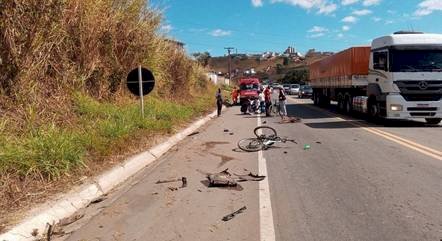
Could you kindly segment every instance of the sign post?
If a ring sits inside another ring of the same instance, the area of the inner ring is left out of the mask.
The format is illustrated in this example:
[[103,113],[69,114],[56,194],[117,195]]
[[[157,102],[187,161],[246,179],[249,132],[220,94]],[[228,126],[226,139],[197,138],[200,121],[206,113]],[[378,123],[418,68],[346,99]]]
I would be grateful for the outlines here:
[[141,108],[141,115],[143,119],[144,117],[144,101],[143,88],[143,84],[142,69],[140,64],[138,68],[138,73],[139,89],[140,100]]
[[149,94],[153,89],[155,85],[155,79],[152,73],[152,72],[147,69],[143,68],[142,68],[140,64],[138,67],[134,69],[128,74],[127,79],[127,86],[130,92],[137,96],[140,96],[141,114],[141,115],[144,119],[144,97],[142,96]]

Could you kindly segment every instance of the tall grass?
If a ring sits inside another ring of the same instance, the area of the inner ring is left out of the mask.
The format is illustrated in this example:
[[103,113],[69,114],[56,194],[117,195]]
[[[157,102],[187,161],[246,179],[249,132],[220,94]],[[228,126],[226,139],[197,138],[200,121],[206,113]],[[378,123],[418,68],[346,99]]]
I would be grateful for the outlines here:
[[78,118],[77,128],[61,129],[55,126],[49,126],[41,127],[34,131],[12,138],[8,138],[4,135],[0,142],[0,173],[8,172],[23,175],[31,174],[46,179],[56,179],[81,166],[86,166],[85,158],[87,153],[94,153],[99,156],[114,154],[112,148],[114,144],[126,139],[140,131],[145,131],[145,134],[172,132],[175,125],[188,121],[195,116],[204,113],[212,103],[212,95],[207,94],[191,100],[186,103],[181,103],[163,100],[158,97],[146,97],[146,106],[145,117],[141,118],[140,109],[138,103],[132,101],[123,104],[117,105],[106,102],[100,102],[91,97],[81,93],[75,93],[73,110]]
[[[16,0],[12,1],[0,1],[0,75],[0,174],[11,173],[21,176],[41,177],[45,179],[56,179],[69,173],[75,168],[88,166],[88,159],[93,159],[95,155],[111,155],[113,146],[141,131],[148,133],[163,133],[172,132],[174,127],[209,109],[212,102],[212,88],[208,83],[203,68],[189,59],[185,52],[160,33],[162,18],[161,11],[152,8],[147,0]],[[146,118],[140,118],[139,109],[134,98],[130,96],[125,87],[126,74],[139,64],[151,69],[156,77],[156,86],[153,95],[146,98]]]

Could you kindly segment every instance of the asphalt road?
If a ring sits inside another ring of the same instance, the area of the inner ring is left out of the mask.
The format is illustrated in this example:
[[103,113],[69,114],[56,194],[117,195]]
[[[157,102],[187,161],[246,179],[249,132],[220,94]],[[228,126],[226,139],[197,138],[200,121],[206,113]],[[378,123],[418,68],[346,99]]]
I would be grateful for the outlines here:
[[[302,123],[281,124],[278,117],[264,118],[253,115],[239,115],[238,107],[229,108],[222,117],[214,119],[197,134],[188,138],[154,165],[148,168],[109,195],[106,200],[87,209],[86,216],[63,230],[72,233],[56,240],[152,240],[156,241],[183,240],[218,240],[341,241],[373,241],[381,240],[442,241],[442,127],[415,122],[397,122],[381,126],[352,117],[342,117],[335,113],[317,108],[310,101],[289,98],[288,114],[302,117]],[[290,143],[278,144],[273,148],[260,153],[247,153],[236,150],[236,143],[240,138],[252,137],[254,127],[264,122],[278,131],[279,135],[297,140],[298,144]],[[205,179],[205,173],[222,171],[227,168],[237,174],[257,173],[269,175],[264,182],[242,182],[241,187],[232,189],[208,188]],[[172,191],[168,187],[180,187],[180,183],[155,184],[156,181],[184,176],[188,179],[187,187]],[[223,216],[244,206],[248,208],[227,223],[221,220]],[[304,150],[304,144],[310,144],[310,149]]]

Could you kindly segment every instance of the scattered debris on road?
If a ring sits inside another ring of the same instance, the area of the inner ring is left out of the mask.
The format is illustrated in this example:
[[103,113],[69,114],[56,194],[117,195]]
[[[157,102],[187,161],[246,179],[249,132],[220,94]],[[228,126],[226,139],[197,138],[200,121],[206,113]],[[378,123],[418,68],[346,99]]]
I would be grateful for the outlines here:
[[160,193],[156,192],[153,192],[152,195],[158,195]]
[[234,135],[234,133],[232,132],[230,133],[228,134],[230,135]]
[[84,211],[83,209],[82,213],[79,213],[66,218],[61,219],[59,223],[57,224],[61,226],[66,226],[71,224],[79,220],[84,217]]
[[181,188],[183,188],[187,187],[187,178],[186,177],[182,177],[182,184]]
[[287,154],[289,152],[285,151],[284,150],[284,154]]
[[260,181],[264,180],[266,176],[262,176],[257,174],[253,174],[251,171],[250,173],[246,175],[243,175],[233,174],[238,177],[238,182],[253,181]]
[[234,218],[237,215],[244,212],[247,208],[248,207],[244,206],[243,207],[232,213],[227,215],[222,218],[222,221],[226,221],[225,222],[230,220]]
[[196,135],[200,133],[199,131],[196,131],[188,135],[188,137]]
[[264,121],[261,123],[266,124],[267,124],[267,121]]
[[176,191],[179,189],[176,187],[169,187],[167,188],[171,191]]
[[39,234],[38,229],[33,229],[33,231],[31,233],[32,236],[34,237],[38,236],[38,232]]
[[304,146],[304,150],[308,150],[312,147],[308,144],[305,144]]
[[228,169],[225,169],[224,171],[217,173],[212,174],[208,174],[207,177],[209,181],[209,187],[229,186],[232,187],[237,186],[237,183],[230,173],[229,174]]
[[315,142],[318,144],[322,144],[322,142],[318,141]]
[[229,132],[229,130],[228,129],[224,129],[224,132]]
[[174,182],[182,181],[182,178],[177,178],[173,179],[163,180],[158,180],[155,184],[171,183]]
[[285,117],[287,118],[283,118],[279,123],[281,124],[296,123],[300,122],[301,120],[300,118],[296,117]]
[[209,187],[234,187],[238,185],[238,182],[255,181],[260,181],[264,180],[266,176],[262,176],[255,174],[254,175],[251,171],[249,174],[233,174],[233,175],[227,170],[229,169],[225,169],[224,171],[217,173],[211,174],[207,174],[207,177],[209,181]]
[[[185,177],[180,177],[182,178],[178,178],[166,180],[159,180],[154,184],[161,184],[168,183],[177,182],[181,181],[182,183],[181,187],[180,186],[179,188],[184,188],[187,187],[187,178]],[[178,187],[167,187],[170,189],[168,190],[174,191],[178,190],[178,189]]]

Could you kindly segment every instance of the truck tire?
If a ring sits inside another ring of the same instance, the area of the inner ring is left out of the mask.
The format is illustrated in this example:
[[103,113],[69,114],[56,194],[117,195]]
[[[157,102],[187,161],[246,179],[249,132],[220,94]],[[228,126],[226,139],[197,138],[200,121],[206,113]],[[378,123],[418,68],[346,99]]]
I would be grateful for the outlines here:
[[339,112],[343,112],[344,110],[344,101],[342,97],[338,97],[337,104],[337,108]]
[[441,118],[425,118],[426,123],[428,124],[435,125],[439,124],[442,120]]
[[316,93],[314,93],[313,98],[314,105],[318,106],[319,104],[319,95]]

